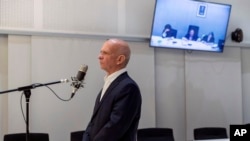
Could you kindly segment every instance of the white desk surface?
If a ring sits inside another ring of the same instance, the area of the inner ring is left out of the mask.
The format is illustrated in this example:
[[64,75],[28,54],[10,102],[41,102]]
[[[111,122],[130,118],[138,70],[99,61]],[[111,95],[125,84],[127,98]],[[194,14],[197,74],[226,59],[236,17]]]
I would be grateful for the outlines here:
[[220,49],[217,44],[210,44],[202,42],[194,41],[185,40],[174,38],[163,38],[159,36],[152,36],[151,45],[155,46],[159,46],[163,47],[167,46],[173,48],[191,49],[205,50],[212,51],[219,51]]

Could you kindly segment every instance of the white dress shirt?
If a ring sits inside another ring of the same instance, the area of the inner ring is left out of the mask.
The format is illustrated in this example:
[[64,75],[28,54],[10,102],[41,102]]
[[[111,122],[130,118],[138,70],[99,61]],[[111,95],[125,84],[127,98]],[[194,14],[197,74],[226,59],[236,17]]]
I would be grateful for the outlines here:
[[124,68],[120,70],[115,72],[108,76],[106,75],[104,78],[104,82],[105,82],[103,87],[100,99],[100,102],[102,98],[107,89],[114,80],[120,75],[125,72],[126,72],[126,68]]

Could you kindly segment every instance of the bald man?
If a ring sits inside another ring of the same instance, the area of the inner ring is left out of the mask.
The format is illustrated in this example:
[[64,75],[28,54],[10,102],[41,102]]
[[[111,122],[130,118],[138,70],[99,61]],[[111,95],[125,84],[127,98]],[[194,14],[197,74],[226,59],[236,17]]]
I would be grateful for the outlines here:
[[100,68],[106,72],[106,76],[104,78],[104,85],[97,97],[94,108],[93,114],[83,136],[83,141],[136,141],[137,135],[137,130],[141,113],[141,103],[142,103],[140,90],[138,86],[134,80],[127,74],[126,67],[130,58],[130,50],[129,46],[125,41],[118,39],[110,39],[105,41],[101,49],[98,57],[100,65]]

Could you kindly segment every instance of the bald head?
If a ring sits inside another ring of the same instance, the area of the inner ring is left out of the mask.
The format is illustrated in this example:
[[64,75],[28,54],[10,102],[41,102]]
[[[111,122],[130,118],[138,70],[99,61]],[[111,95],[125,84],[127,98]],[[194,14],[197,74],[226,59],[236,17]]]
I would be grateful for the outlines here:
[[120,55],[124,55],[125,57],[124,67],[126,67],[127,63],[128,64],[130,57],[130,49],[128,44],[126,44],[128,43],[120,39],[110,39],[106,41],[109,45],[110,43],[110,46],[112,50],[113,53],[118,56]]
[[120,39],[108,39],[103,45],[101,49],[99,57],[101,68],[103,69],[110,74],[121,69],[126,67],[129,61],[130,57],[130,49],[128,44],[124,41]]

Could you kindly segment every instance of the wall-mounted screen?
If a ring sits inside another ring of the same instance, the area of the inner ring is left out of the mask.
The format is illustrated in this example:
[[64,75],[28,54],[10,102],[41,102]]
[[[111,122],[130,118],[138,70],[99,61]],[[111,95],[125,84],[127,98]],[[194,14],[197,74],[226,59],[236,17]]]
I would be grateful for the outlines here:
[[231,5],[227,4],[217,3],[193,0],[156,0],[153,20],[150,38],[150,47],[173,48],[177,49],[194,50],[206,51],[217,52],[223,52],[224,46],[226,40],[227,32],[228,25],[231,11]]

